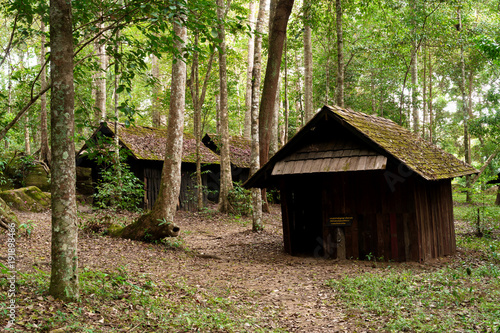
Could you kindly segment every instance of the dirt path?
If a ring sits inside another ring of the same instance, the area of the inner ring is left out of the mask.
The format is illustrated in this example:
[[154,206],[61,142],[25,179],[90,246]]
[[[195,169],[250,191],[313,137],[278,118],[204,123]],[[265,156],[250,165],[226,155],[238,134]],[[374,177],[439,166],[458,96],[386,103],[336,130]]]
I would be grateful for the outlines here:
[[[162,244],[151,244],[107,237],[81,231],[79,242],[80,268],[108,271],[124,268],[131,274],[146,275],[153,281],[161,281],[165,279],[182,280],[188,284],[202,289],[229,290],[235,299],[259,305],[263,311],[273,311],[279,314],[277,322],[269,324],[285,328],[293,332],[319,332],[354,331],[358,329],[350,326],[348,316],[339,308],[334,308],[335,296],[331,288],[325,286],[326,280],[347,275],[353,276],[369,269],[373,271],[384,267],[373,267],[371,262],[347,261],[343,262],[313,258],[292,257],[283,252],[280,207],[272,207],[272,214],[265,214],[265,230],[257,234],[251,232],[251,222],[212,212],[198,213],[178,212],[177,221],[183,231],[181,238],[169,240],[183,245],[178,249],[171,249]],[[22,222],[33,226],[33,234],[30,238],[22,237],[19,246],[20,258],[19,271],[30,271],[35,267],[44,271],[50,271],[50,217],[48,213],[19,213]],[[101,215],[97,220],[109,218],[120,221],[130,220],[132,216],[112,214],[107,217]],[[83,221],[96,220],[95,216],[88,210],[79,214]]]

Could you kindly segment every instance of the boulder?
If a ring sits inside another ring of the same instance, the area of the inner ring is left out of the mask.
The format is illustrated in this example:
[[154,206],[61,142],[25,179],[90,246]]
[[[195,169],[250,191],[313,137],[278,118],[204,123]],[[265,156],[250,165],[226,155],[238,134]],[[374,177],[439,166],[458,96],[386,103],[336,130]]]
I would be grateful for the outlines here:
[[41,191],[46,192],[50,191],[50,173],[46,167],[41,164],[35,164],[28,169],[25,176],[24,181],[26,187],[34,186],[38,187]]
[[0,198],[0,226],[7,229],[8,225],[12,223],[13,223],[17,226],[19,226],[19,221],[16,215],[15,214],[6,203],[5,201]]
[[29,187],[21,188],[13,190],[9,190],[0,192],[0,196],[10,207],[20,211],[25,211],[42,212],[50,208],[51,200],[50,193],[42,192],[38,187],[34,186]]

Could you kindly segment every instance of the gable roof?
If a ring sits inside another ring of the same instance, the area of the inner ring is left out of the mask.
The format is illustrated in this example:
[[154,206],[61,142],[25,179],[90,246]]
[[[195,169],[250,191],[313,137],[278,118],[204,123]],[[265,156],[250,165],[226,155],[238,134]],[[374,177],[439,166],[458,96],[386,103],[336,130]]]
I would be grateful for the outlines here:
[[[244,138],[243,136],[230,136],[229,140],[230,148],[230,159],[231,163],[237,167],[242,168],[250,168],[251,160],[251,144],[250,140]],[[214,134],[206,133],[202,140],[205,145],[209,148],[216,153],[219,153],[220,147],[220,135]]]
[[[339,125],[363,144],[358,150],[363,151],[369,148],[367,152],[361,153],[350,152],[349,158],[356,157],[384,156],[403,164],[426,180],[432,180],[447,179],[477,173],[478,171],[469,165],[390,120],[334,106],[324,106],[300,131],[245,183],[245,187],[265,187],[273,175],[297,173],[312,172],[332,172],[366,170],[366,168],[353,168],[344,164],[343,168],[335,167],[331,169],[321,169],[328,162],[323,162],[317,166],[312,166],[310,161],[308,165],[303,165],[299,172],[280,171],[280,163],[299,153],[307,139],[318,127],[332,121]],[[319,158],[336,158],[332,156],[325,156],[325,153],[313,155],[310,151],[307,159],[312,160]],[[375,163],[371,169],[385,169],[385,163]],[[326,133],[325,136],[333,136],[333,133]],[[335,163],[339,163],[339,155]],[[339,149],[345,151],[348,149]]]
[[[127,128],[124,124],[118,123],[118,132],[120,145],[127,148],[131,153],[133,158],[139,160],[160,161],[164,162],[167,130],[150,127],[132,125]],[[183,143],[182,162],[187,163],[196,163],[196,138],[190,133],[184,133],[183,138]],[[219,157],[209,149],[200,143],[201,164],[220,164]],[[92,137],[96,136],[98,132],[102,133],[109,136],[114,136],[114,123],[107,124],[104,121],[94,133]],[[79,155],[86,149],[86,145],[80,150]]]

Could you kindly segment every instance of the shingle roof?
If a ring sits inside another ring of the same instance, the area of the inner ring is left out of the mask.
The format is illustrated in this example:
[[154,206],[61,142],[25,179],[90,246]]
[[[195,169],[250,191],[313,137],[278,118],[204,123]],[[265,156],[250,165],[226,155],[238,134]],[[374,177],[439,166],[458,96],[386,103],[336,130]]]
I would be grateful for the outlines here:
[[447,179],[477,173],[477,170],[459,159],[418,136],[406,129],[387,119],[337,107],[324,107],[349,124],[355,130],[364,135],[374,143],[415,172],[427,180],[432,180]]
[[[137,126],[132,125],[127,127],[123,124],[118,124],[118,130],[120,143],[130,150],[134,158],[141,160],[149,160],[164,161],[167,133],[166,129],[160,129],[151,127]],[[195,137],[189,133],[184,133],[183,140],[183,146],[182,161],[186,163],[196,163],[196,144]],[[200,142],[201,163],[206,164],[220,164],[219,157]],[[109,130],[114,136],[114,124],[110,124],[102,123],[100,127],[96,132],[102,131],[104,129]]]
[[[323,124],[323,122],[332,120],[339,124],[346,130],[379,154],[402,163],[425,179],[432,180],[447,179],[477,173],[478,171],[469,165],[390,120],[334,106],[324,106],[297,134],[245,183],[245,187],[266,186],[268,180],[272,178],[273,168],[282,166],[278,163],[289,160],[291,155],[296,155],[310,133],[314,132],[317,126]],[[338,172],[337,167],[327,171],[308,168],[308,172]],[[327,131],[326,136],[331,135]],[[342,171],[353,171],[349,169]]]
[[[240,168],[250,168],[251,156],[251,142],[243,137],[234,135],[236,136],[230,136],[230,159],[231,163]],[[220,148],[220,135],[207,133],[203,139],[204,143],[211,148],[210,141],[215,145],[217,152]]]

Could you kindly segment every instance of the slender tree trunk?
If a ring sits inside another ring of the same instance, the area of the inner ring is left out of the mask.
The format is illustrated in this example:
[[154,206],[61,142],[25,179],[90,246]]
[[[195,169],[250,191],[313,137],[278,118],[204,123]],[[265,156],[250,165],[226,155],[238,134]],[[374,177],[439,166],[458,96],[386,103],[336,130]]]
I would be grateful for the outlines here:
[[425,140],[426,136],[426,126],[427,118],[426,120],[427,112],[427,97],[428,99],[427,92],[427,60],[426,62],[427,54],[427,48],[425,43],[424,45],[424,51],[422,56],[423,60],[423,76],[422,89],[423,87],[422,96],[422,113],[423,117],[422,122],[422,136]]
[[221,134],[221,119],[220,121],[221,113],[221,105],[220,94],[218,94],[215,96],[216,102],[216,134],[219,135]]
[[221,141],[220,148],[220,166],[221,170],[219,200],[219,210],[222,212],[230,212],[229,193],[233,187],[232,180],[230,158],[229,131],[228,106],[227,78],[226,51],[225,26],[223,21],[225,8],[224,0],[217,0],[217,15],[219,22],[218,33],[218,37],[220,41],[219,48],[219,68],[220,90],[220,131]]
[[[119,32],[116,33],[115,50],[115,63],[114,70],[115,78],[114,85],[115,83],[114,92],[114,118],[115,116],[114,125],[114,158],[115,160],[113,164],[116,174],[116,178],[120,188],[121,186],[121,166],[120,155],[119,132],[118,122],[119,118],[119,95],[118,93],[120,76],[119,67],[119,61],[118,57],[120,44],[119,41]],[[119,193],[118,197],[114,198],[118,203],[121,199],[121,195]]]
[[166,120],[162,114],[162,107],[160,97],[161,99],[161,92],[160,71],[158,57],[152,54],[152,67],[151,72],[153,77],[155,81],[152,90],[152,103],[151,107],[152,121],[152,126],[158,128],[162,127],[166,125]]
[[[95,125],[99,126],[100,122],[106,121],[106,82],[108,62],[108,57],[106,53],[106,44],[100,42],[98,38],[94,43],[94,48],[98,58],[99,70],[96,74],[95,101]],[[103,29],[102,22],[98,24],[98,29]]]
[[251,138],[251,129],[252,97],[252,78],[254,55],[254,36],[253,31],[255,28],[255,3],[251,0],[249,3],[249,24],[252,31],[248,41],[247,66],[246,88],[245,97],[245,108],[244,136],[247,140]]
[[[48,138],[47,113],[47,101],[46,94],[42,94],[40,98],[41,103],[40,108],[40,160],[44,162],[50,166],[50,154]],[[43,20],[41,20],[41,47],[40,60],[41,68],[40,80],[41,90],[45,89],[47,85],[46,70],[45,66],[46,56],[46,52],[45,45],[46,41],[45,34],[45,26]]]
[[[172,75],[170,105],[169,109],[164,163],[163,167],[159,193],[157,198],[150,213],[142,216],[137,221],[123,229],[118,235],[124,238],[139,240],[158,240],[168,236],[177,236],[180,230],[174,223],[174,218],[179,198],[181,179],[181,171],[183,140],[186,78],[186,63],[180,59],[174,59],[172,66]],[[175,39],[175,46],[179,53],[183,54],[187,38],[187,30],[185,26],[180,25],[184,18],[175,18],[173,23],[174,33],[179,37]]]
[[[201,152],[200,154],[202,131],[201,133],[202,111],[202,105],[203,107],[205,97],[214,57],[214,53],[211,54],[208,63],[202,90],[200,96],[199,77],[199,54],[196,50],[193,55],[193,61],[191,69],[191,77],[188,84],[190,88],[194,112],[193,122],[194,128],[194,134],[197,139],[196,142],[196,171],[197,193],[197,206],[200,211],[203,207],[203,188],[201,170]],[[197,47],[199,43],[199,33],[195,32],[195,47]]]
[[314,115],[313,106],[313,71],[312,48],[312,31],[310,22],[311,18],[311,7],[312,3],[311,0],[304,0],[303,4],[304,18],[304,67],[305,75],[304,92],[304,96],[305,104],[304,102],[305,122],[309,121]]
[[411,71],[410,69],[411,79],[411,106],[413,118],[413,133],[419,133],[419,119],[418,96],[418,73],[417,69],[418,55],[417,44],[416,40],[413,44],[416,51],[415,52],[414,60],[411,65]]
[[344,64],[343,41],[343,31],[342,24],[343,20],[342,17],[343,13],[342,4],[341,0],[336,0],[336,20],[337,42],[337,64],[336,97],[336,104],[341,107],[344,107]]
[[25,152],[27,155],[31,155],[30,133],[29,130],[29,115],[27,112],[24,117],[24,138],[25,148]]
[[[470,141],[468,125],[469,121],[469,116],[467,104],[466,93],[465,89],[466,87],[466,79],[465,68],[464,51],[462,31],[463,30],[462,23],[461,12],[459,8],[457,11],[459,26],[460,55],[461,81],[460,86],[462,97],[462,107],[464,130],[464,150],[465,162],[469,164],[471,163]],[[466,202],[471,202],[472,200],[470,191],[471,185],[471,181],[470,176],[466,176]]]
[[[191,71],[191,77],[189,81],[194,112],[193,127],[194,125],[194,134],[196,141],[195,153],[196,155],[196,171],[197,193],[197,210],[203,210],[203,199],[201,167],[201,157],[200,153],[201,143],[201,109],[198,104],[199,100],[199,77],[198,73],[199,65],[199,52],[194,50]],[[199,33],[196,31],[194,38],[194,43],[195,49],[199,46]]]
[[[264,21],[266,0],[260,0],[256,26],[254,56],[254,63],[252,77],[252,115],[251,119],[252,125],[251,136],[252,140],[251,149],[251,169],[250,173],[253,174],[260,168],[259,137],[259,105],[261,78],[261,70],[262,56],[261,52],[262,48],[262,34],[264,30]],[[262,215],[262,201],[261,190],[257,188],[252,188],[252,204],[253,208],[252,219],[252,228],[254,232],[257,232],[263,230]]]
[[434,129],[433,110],[433,99],[432,90],[433,86],[432,79],[433,72],[432,67],[432,62],[431,53],[429,50],[429,100],[428,104],[429,114],[429,140],[432,144],[433,143],[434,137]]
[[[10,54],[8,57],[8,103],[6,113],[8,115],[12,113],[12,72],[13,72],[10,58]],[[4,147],[6,151],[9,149],[9,142],[6,136],[6,130],[1,137],[0,135],[0,139],[3,138],[4,140]]]
[[63,0],[50,0],[50,36],[52,93],[51,97],[52,179],[52,235],[51,258],[51,276],[49,293],[56,298],[66,301],[72,301],[79,298],[77,239],[78,233],[78,227],[76,213],[76,204],[75,185],[76,181],[75,160],[75,150],[73,138],[74,130],[74,96],[73,73],[73,43],[71,2]]

